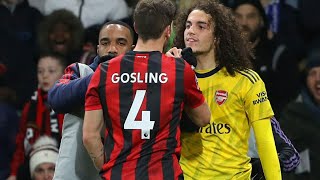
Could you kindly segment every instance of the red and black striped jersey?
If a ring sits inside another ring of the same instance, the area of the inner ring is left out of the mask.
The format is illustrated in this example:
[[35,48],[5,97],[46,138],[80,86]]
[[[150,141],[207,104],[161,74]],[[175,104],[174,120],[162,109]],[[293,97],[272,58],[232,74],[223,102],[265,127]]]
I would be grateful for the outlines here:
[[152,52],[139,52],[131,51],[123,55],[115,58],[100,65],[94,74],[88,88],[85,107],[86,111],[102,109],[106,128],[104,145],[105,149],[105,163],[100,173],[104,179],[175,179],[182,178],[182,171],[179,164],[180,148],[180,122],[182,111],[185,104],[192,108],[196,108],[204,102],[204,98],[197,85],[197,79],[191,67],[181,59],[177,59],[168,57],[161,53],[156,51]]

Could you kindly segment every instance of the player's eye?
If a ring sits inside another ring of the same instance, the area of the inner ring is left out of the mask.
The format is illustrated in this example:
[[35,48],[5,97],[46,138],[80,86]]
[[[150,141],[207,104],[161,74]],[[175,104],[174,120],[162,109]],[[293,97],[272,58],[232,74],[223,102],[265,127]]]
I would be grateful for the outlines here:
[[109,45],[109,41],[102,41],[101,44],[102,45],[104,46]]

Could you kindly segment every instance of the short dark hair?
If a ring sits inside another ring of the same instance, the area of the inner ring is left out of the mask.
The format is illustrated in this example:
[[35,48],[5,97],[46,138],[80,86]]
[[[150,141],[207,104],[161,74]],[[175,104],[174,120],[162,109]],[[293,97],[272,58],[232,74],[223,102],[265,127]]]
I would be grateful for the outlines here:
[[135,36],[134,33],[133,29],[131,28],[132,27],[127,24],[127,23],[120,21],[116,21],[116,20],[114,21],[110,21],[106,23],[101,27],[100,31],[105,27],[111,24],[114,24],[123,26],[127,28],[128,29],[129,29],[132,39],[134,39]]
[[58,53],[50,52],[52,53],[41,53],[38,59],[37,60],[37,64],[39,63],[40,59],[47,57],[51,57],[57,60],[63,68],[63,69],[67,67],[67,61],[65,57]]
[[156,39],[160,38],[160,37],[167,26],[171,24],[172,20],[173,21],[176,14],[176,10],[177,10],[175,5],[172,1],[168,0],[140,0],[135,9],[133,17],[134,18],[135,28],[136,32],[140,38],[144,41],[152,39]]

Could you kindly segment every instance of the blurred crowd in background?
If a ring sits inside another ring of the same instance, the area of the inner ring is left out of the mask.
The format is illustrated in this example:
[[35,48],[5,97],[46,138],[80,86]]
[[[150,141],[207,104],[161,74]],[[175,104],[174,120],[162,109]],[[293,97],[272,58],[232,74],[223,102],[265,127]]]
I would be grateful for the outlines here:
[[[132,11],[139,0],[15,0],[0,0],[0,180],[6,179],[11,175],[18,177],[27,175],[34,179],[40,176],[50,176],[50,166],[57,153],[51,153],[48,161],[42,162],[50,165],[41,170],[39,161],[34,157],[44,158],[44,154],[36,156],[32,152],[36,141],[43,135],[48,135],[51,139],[46,141],[51,151],[56,152],[60,142],[63,115],[54,113],[46,103],[47,92],[62,75],[65,67],[75,61],[90,65],[97,54],[97,49],[99,30],[103,24],[112,20],[119,20],[125,22],[133,27]],[[318,142],[320,136],[320,0],[220,0],[234,12],[235,19],[242,28],[243,32],[238,32],[247,36],[252,45],[254,55],[252,59],[255,69],[264,81],[268,92],[268,96],[276,116],[284,131],[300,153],[301,159],[301,165],[296,169],[295,173],[284,175],[284,179],[320,179],[320,146]],[[43,125],[43,129],[35,127],[27,120],[39,121],[45,117],[49,123]],[[174,0],[181,10],[189,6],[194,0]],[[34,128],[36,133],[28,134],[29,128]],[[27,162],[25,156],[32,160]],[[51,129],[56,126],[56,132]],[[51,130],[46,130],[47,125]],[[37,162],[37,166],[31,164]]]

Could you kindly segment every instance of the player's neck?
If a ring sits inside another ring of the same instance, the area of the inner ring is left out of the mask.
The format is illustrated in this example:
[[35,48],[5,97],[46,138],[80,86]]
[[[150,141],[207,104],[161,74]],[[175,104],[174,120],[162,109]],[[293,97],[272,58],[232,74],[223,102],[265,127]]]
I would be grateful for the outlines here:
[[160,39],[153,40],[155,39],[144,41],[141,39],[139,37],[135,46],[134,51],[156,51],[163,52],[164,41],[160,38]]
[[214,51],[210,51],[210,52],[203,54],[196,55],[197,63],[196,69],[203,70],[213,69],[217,67],[217,65]]

